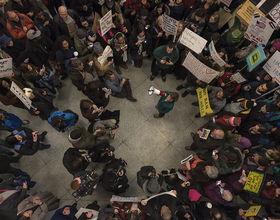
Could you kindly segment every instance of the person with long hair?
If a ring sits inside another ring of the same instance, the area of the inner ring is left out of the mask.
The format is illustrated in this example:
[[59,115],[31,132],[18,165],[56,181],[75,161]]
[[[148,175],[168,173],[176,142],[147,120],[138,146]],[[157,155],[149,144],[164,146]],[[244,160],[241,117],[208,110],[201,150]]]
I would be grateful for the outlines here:
[[116,33],[119,32],[123,33],[126,37],[127,38],[129,38],[131,31],[131,26],[129,20],[125,19],[122,13],[118,14],[117,13],[116,19],[114,23],[114,30]]
[[151,14],[151,17],[152,21],[158,20],[157,19],[158,17],[162,15],[168,15],[169,17],[170,13],[170,9],[169,8],[165,3],[161,2],[153,9],[153,10]]

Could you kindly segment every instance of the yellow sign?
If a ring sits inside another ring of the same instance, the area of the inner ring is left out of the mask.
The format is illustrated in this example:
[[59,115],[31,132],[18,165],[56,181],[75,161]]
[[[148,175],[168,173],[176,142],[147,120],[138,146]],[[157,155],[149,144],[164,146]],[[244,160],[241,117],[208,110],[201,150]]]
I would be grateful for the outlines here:
[[203,118],[206,114],[207,113],[211,114],[212,112],[213,114],[213,111],[210,106],[208,95],[207,86],[206,88],[202,88],[198,87],[200,88],[196,89],[198,98],[199,105],[201,118],[202,116]]
[[238,18],[248,26],[249,25],[255,11],[264,16],[266,15],[260,11],[255,5],[248,0],[243,4],[242,8],[237,11],[237,14]]
[[258,194],[262,184],[264,178],[264,174],[258,173],[259,172],[250,171],[243,189],[250,192]]
[[247,211],[245,215],[245,216],[249,216],[247,217],[252,216],[256,216],[258,213],[261,207],[261,205],[259,206],[251,206]]

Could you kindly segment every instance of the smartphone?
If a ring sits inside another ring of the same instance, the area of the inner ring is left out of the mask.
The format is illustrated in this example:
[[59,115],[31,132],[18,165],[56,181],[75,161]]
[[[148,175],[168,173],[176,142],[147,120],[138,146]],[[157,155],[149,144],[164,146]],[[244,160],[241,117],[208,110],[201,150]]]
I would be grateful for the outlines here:
[[220,185],[221,184],[221,180],[220,179],[217,183],[217,185]]
[[212,154],[214,157],[216,155],[214,151],[213,150]]
[[207,51],[207,48],[204,48],[205,51]]
[[214,123],[216,122],[215,118],[212,119]]
[[91,44],[90,47],[93,47],[93,44]]
[[96,130],[100,129],[99,128],[99,126],[96,126]]
[[271,184],[271,185],[275,184],[275,182],[274,180]]

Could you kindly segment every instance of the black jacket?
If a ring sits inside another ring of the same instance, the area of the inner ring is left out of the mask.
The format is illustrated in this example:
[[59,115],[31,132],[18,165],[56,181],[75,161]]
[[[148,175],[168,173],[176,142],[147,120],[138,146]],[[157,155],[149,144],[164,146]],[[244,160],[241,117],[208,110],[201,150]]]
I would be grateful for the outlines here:
[[[141,170],[137,172],[137,183],[143,190],[143,185],[145,181],[151,178],[147,175],[151,172],[153,172],[154,168],[153,166],[144,166],[140,168],[142,169]],[[158,181],[161,186],[162,186],[163,180],[164,180],[162,175],[159,175],[159,177]]]
[[[56,39],[58,36],[65,35],[69,37],[70,37],[69,32],[67,26],[67,25],[64,21],[60,16],[59,14],[56,14],[53,20],[53,26],[55,34]],[[80,28],[82,27],[79,16],[76,12],[77,11],[71,10],[73,9],[68,9],[67,11],[68,15],[74,19],[78,27]]]
[[[137,53],[139,48],[137,45],[135,45],[138,41],[137,36],[135,36],[135,32],[133,32],[130,37],[129,39],[129,43],[130,53],[134,58],[139,54]],[[150,54],[152,50],[152,41],[149,33],[147,31],[145,34],[145,38],[144,42],[141,43],[143,46],[142,52],[147,51],[147,54]],[[142,53],[140,56],[142,57]]]
[[[87,17],[91,15],[93,10],[92,11],[92,6],[93,4],[91,0],[72,0],[71,4],[71,8],[77,12],[79,16]],[[88,9],[86,10],[88,11],[84,11],[83,9],[83,5],[86,5]]]

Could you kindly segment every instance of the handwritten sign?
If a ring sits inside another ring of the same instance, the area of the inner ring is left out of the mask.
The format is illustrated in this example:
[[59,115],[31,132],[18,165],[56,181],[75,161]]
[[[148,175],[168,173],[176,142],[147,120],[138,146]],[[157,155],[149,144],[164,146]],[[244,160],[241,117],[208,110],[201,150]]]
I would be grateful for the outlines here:
[[219,73],[219,72],[212,69],[201,62],[196,58],[189,52],[182,65],[188,69],[193,75],[201,81],[208,83],[210,83]]
[[269,14],[272,19],[279,25],[280,25],[280,2],[279,4],[275,6],[276,7],[272,9]]
[[190,30],[186,28],[185,29],[180,40],[181,43],[198,54],[201,53],[207,42],[207,40],[206,40]]
[[265,16],[255,5],[248,0],[243,4],[242,8],[237,11],[237,15],[241,20],[242,21],[247,25],[249,25],[255,11],[264,16]]
[[263,49],[261,45],[259,45],[246,59],[247,64],[249,68],[249,71],[251,71],[265,60],[266,60],[266,57]]
[[12,82],[11,86],[10,91],[14,93],[14,95],[16,95],[27,108],[30,109],[32,104],[31,100],[27,97],[23,91],[12,81]]
[[212,40],[211,43],[209,45],[210,54],[213,60],[220,66],[224,66],[226,63],[219,55],[216,50],[214,44]]
[[265,46],[269,40],[276,26],[276,24],[272,21],[256,12],[255,12],[246,32],[245,37],[247,39],[250,41],[262,46],[265,47]]
[[79,210],[75,215],[75,216],[78,220],[79,218],[84,212],[88,212],[91,211],[92,213],[92,217],[90,218],[85,218],[88,220],[97,220],[98,216],[98,214],[99,212],[95,210],[86,208],[80,208]]
[[[206,88],[202,88],[198,87],[200,88],[196,89],[198,98],[200,113],[201,117],[203,117],[207,114],[206,113],[212,114],[210,113],[213,113],[213,111],[210,106],[208,94],[207,87]],[[208,134],[209,135],[210,131]]]
[[170,195],[174,197],[178,197],[172,192],[174,191],[170,191],[166,192],[160,193],[150,197],[148,197],[150,198],[143,200],[147,202],[152,199],[159,196],[166,195]]
[[111,29],[112,25],[112,10],[111,10],[103,16],[100,20],[101,35],[103,36]]
[[207,140],[208,137],[211,131],[212,130],[203,128],[202,131],[202,133],[199,137],[205,140]]
[[125,197],[113,195],[112,197],[113,201],[120,202],[141,202],[141,200],[146,198],[145,196],[137,197]]
[[232,1],[233,0],[221,0],[220,2],[224,3],[227,7],[229,7]]
[[248,81],[240,72],[236,72],[231,75],[231,76],[234,80],[235,82],[240,83],[238,84],[244,83]]
[[245,216],[249,217],[250,216],[256,216],[258,213],[261,207],[261,205],[259,206],[251,206],[247,211],[245,215]]
[[264,174],[252,171],[250,171],[243,189],[250,192],[257,194],[258,194],[262,184],[264,178]]
[[108,57],[113,57],[113,55],[111,47],[108,45],[103,52],[102,56],[99,56],[97,59],[99,63],[103,66],[104,66],[106,61]]
[[9,76],[13,76],[12,62],[12,58],[9,58],[5,59],[1,59],[0,62],[0,77]]
[[162,23],[162,27],[163,31],[164,31],[172,35],[175,35],[177,33],[177,29],[178,27],[179,21],[176,20],[172,18],[167,15],[163,14],[162,17],[163,21]]
[[273,55],[267,62],[263,67],[263,68],[271,77],[275,79],[275,80],[280,86],[280,52],[278,51],[276,51]]

